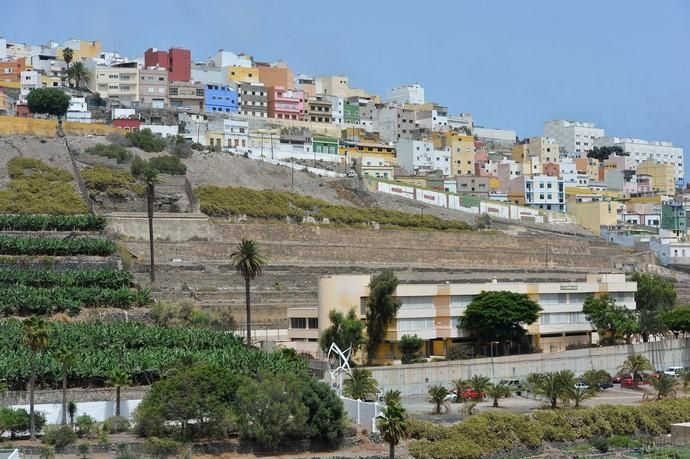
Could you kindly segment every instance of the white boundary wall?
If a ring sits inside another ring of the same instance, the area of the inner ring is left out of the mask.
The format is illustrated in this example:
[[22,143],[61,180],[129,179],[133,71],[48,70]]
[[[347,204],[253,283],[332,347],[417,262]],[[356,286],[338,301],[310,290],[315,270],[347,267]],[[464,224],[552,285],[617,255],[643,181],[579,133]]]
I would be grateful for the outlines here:
[[672,366],[690,366],[690,339],[671,339],[655,342],[582,349],[553,353],[528,354],[504,357],[474,359],[404,365],[395,365],[369,368],[377,382],[381,391],[396,389],[401,391],[403,396],[416,395],[426,395],[429,387],[438,384],[448,387],[451,381],[459,378],[467,379],[474,375],[488,376],[495,381],[505,378],[513,378],[524,379],[529,373],[558,371],[568,369],[579,375],[590,369],[599,369],[614,374],[625,359],[632,354],[641,354],[646,356],[657,370],[662,370]]
[[[110,401],[76,402],[77,410],[75,415],[75,419],[81,415],[86,414],[94,418],[96,421],[101,422],[115,415],[115,400]],[[35,411],[43,413],[46,417],[46,424],[60,424],[62,417],[62,403],[55,404],[35,404]],[[141,400],[121,400],[121,416],[130,419],[136,407],[140,404]],[[29,411],[29,405],[14,405],[10,407],[16,409],[22,408]]]
[[376,419],[383,407],[383,405],[376,402],[366,402],[345,397],[340,397],[343,403],[348,416],[351,421],[359,425],[364,426],[371,432],[378,432],[376,425]]

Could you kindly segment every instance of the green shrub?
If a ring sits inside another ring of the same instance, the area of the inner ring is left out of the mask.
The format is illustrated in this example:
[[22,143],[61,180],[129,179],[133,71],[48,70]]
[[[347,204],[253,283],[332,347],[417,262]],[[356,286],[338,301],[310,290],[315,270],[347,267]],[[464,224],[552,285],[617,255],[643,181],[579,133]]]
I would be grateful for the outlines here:
[[590,444],[600,452],[605,453],[609,451],[609,443],[608,438],[600,435],[596,435],[590,439]]
[[47,444],[53,446],[57,449],[61,449],[77,441],[77,435],[70,426],[64,425],[60,426],[48,426],[45,430],[44,436],[42,437],[42,441]]
[[143,194],[143,186],[139,184],[131,174],[125,171],[119,170],[114,170],[101,165],[81,171],[81,175],[87,188],[96,191],[103,192],[112,197],[124,197],[130,192],[137,194]]
[[609,445],[614,448],[622,448],[626,449],[635,448],[641,446],[640,440],[632,438],[628,436],[618,435],[612,435],[608,440]]
[[115,244],[111,241],[107,239],[77,238],[57,238],[43,237],[39,238],[7,236],[0,236],[0,254],[5,255],[36,255],[59,256],[87,255],[96,256],[107,256],[112,255],[115,251]]
[[125,135],[133,144],[135,146],[147,152],[161,152],[166,148],[167,144],[165,139],[152,133],[151,129],[141,129],[143,130],[129,132]]
[[163,173],[173,175],[185,175],[186,171],[186,166],[180,161],[179,157],[168,155],[164,155],[162,156],[154,157],[149,160],[149,165],[160,173]]
[[45,269],[35,269],[31,268],[15,269],[4,269],[0,268],[0,285],[24,285],[24,286],[45,288],[50,287],[80,287],[119,288],[131,286],[132,278],[132,274],[126,271],[106,270],[76,271],[59,272]]
[[165,459],[171,456],[178,456],[183,446],[182,443],[173,440],[154,437],[146,438],[146,446],[145,446],[147,454],[156,459]]
[[104,230],[107,222],[104,217],[92,214],[76,215],[45,215],[23,214],[6,214],[0,216],[0,231],[100,231]]
[[114,416],[107,419],[104,423],[104,429],[110,434],[126,432],[130,430],[131,424],[127,418],[120,416]]
[[450,437],[452,431],[448,428],[440,425],[436,423],[432,423],[427,421],[422,421],[414,418],[410,418],[407,423],[408,433],[408,438],[415,439],[422,439],[434,441],[445,439]]
[[138,155],[135,155],[134,159],[133,159],[131,164],[130,169],[132,176],[137,177],[141,177],[143,173],[146,168],[148,163]]
[[96,420],[92,417],[86,414],[82,414],[76,418],[75,422],[77,430],[78,436],[81,438],[89,438],[93,436],[96,432],[98,427]]
[[[5,432],[9,432],[11,437],[14,438],[16,434],[30,431],[30,418],[28,412],[23,409],[15,409],[3,407],[0,407],[0,435]],[[35,425],[37,430],[41,430],[45,424],[45,416],[39,412],[35,412],[34,415]]]
[[480,459],[483,455],[482,448],[473,441],[462,437],[461,437],[432,442],[425,440],[413,441],[408,444],[408,449],[411,455],[416,459]]
[[130,160],[133,155],[125,147],[115,144],[97,144],[97,145],[87,148],[85,152],[92,155],[102,156],[107,158],[114,159],[119,163],[124,163]]

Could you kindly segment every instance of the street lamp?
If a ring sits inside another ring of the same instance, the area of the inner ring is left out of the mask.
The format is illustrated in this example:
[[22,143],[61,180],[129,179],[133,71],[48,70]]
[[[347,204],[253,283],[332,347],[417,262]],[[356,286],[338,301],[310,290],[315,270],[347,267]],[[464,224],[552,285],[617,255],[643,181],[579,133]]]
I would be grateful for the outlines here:
[[500,344],[500,342],[496,341],[491,341],[490,344],[491,354],[491,358],[495,357],[494,356],[494,351],[493,353],[494,345],[495,344]]

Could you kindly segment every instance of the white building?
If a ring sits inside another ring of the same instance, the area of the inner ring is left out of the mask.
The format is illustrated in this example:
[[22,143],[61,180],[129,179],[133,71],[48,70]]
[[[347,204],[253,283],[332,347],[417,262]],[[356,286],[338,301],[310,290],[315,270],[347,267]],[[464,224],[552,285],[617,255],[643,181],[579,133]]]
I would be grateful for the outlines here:
[[[193,64],[191,67],[191,80],[205,84],[203,85],[212,84],[219,84],[228,85],[227,80],[227,72],[223,68],[201,64]],[[236,86],[233,82],[232,86],[236,89]]]
[[516,132],[512,130],[497,129],[491,128],[477,127],[473,127],[473,134],[478,138],[484,140],[488,140],[500,143],[511,144],[515,143],[516,137]]
[[575,186],[578,185],[578,172],[575,164],[571,158],[562,158],[559,162],[560,175],[564,182],[565,186],[571,185]]
[[232,52],[220,49],[216,54],[213,60],[216,67],[225,67],[230,66],[239,67],[243,67],[247,68],[252,67],[252,58],[249,56],[241,54],[236,54]]
[[248,120],[231,118],[229,119],[224,119],[223,131],[224,135],[224,143],[227,148],[248,148],[249,144],[249,125]]
[[147,129],[151,130],[153,134],[157,134],[164,138],[169,137],[176,137],[179,133],[179,128],[177,124],[173,125],[162,125],[146,124],[142,124],[140,127],[141,130]]
[[66,114],[66,120],[71,121],[85,123],[91,123],[91,113],[92,112],[88,111],[86,100],[84,97],[77,97],[71,96],[68,110]]
[[405,168],[408,172],[412,173],[416,171],[430,171],[434,170],[434,154],[433,143],[427,141],[407,139],[400,139],[396,148],[396,154],[399,166]]
[[344,121],[344,100],[342,97],[332,96],[322,96],[326,99],[330,100],[331,104],[331,108],[332,122],[335,124],[342,124]]
[[595,139],[605,136],[604,129],[596,127],[593,123],[585,122],[571,121],[560,119],[548,121],[544,122],[544,136],[553,138],[567,155],[575,157],[585,156],[593,148]]
[[0,38],[0,59],[6,59],[7,57],[7,43],[6,39],[2,38]]
[[662,141],[651,141],[629,138],[622,138],[611,136],[606,136],[595,139],[595,145],[599,147],[604,146],[620,146],[630,157],[638,165],[644,161],[650,159],[660,163],[671,164],[674,166],[675,172],[676,185],[681,187],[684,182],[684,163],[683,148],[673,146],[672,142]]
[[391,102],[399,104],[403,104],[407,103],[414,104],[425,104],[424,89],[420,84],[407,84],[405,85],[398,86],[388,91],[384,98],[384,102]]
[[119,102],[125,106],[129,106],[139,101],[139,71],[136,63],[131,62],[120,66],[110,67],[97,67],[88,69],[93,72],[89,81],[88,86],[91,91],[99,93],[102,98],[107,98],[114,102]]
[[464,128],[471,132],[473,127],[473,118],[471,113],[462,113],[458,115],[449,115],[447,120],[448,124],[448,128],[451,130],[459,131]]
[[678,241],[677,238],[656,238],[652,237],[649,243],[650,249],[656,253],[662,265],[690,265],[690,242],[684,241]]
[[531,177],[524,177],[525,202],[528,207],[565,212],[565,202],[564,183],[562,178],[542,175],[535,175]]
[[419,110],[415,112],[415,121],[418,127],[434,131],[448,131],[448,117],[447,108],[436,104],[431,105],[431,109]]
[[432,151],[433,169],[442,171],[443,175],[447,177],[451,175],[451,156],[450,149],[447,147],[443,149],[435,149]]
[[26,102],[28,95],[33,89],[40,88],[41,86],[40,76],[38,72],[33,70],[29,70],[20,72],[20,100]]

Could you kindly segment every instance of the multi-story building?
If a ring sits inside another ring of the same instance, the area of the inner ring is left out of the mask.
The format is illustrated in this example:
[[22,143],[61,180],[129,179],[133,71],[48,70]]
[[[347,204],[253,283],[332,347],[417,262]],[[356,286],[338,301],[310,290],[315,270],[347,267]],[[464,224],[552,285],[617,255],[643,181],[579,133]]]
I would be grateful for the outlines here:
[[101,55],[102,47],[101,43],[97,41],[88,41],[76,39],[72,39],[65,42],[62,46],[55,49],[55,56],[62,59],[64,48],[70,48],[73,52],[73,61],[75,62],[98,58]]
[[478,139],[491,141],[502,144],[512,145],[516,140],[516,132],[512,130],[489,128],[475,126],[472,130],[473,133]]
[[316,87],[315,78],[309,75],[299,74],[295,79],[295,88],[304,91],[306,97],[313,97],[317,95],[316,91]]
[[381,138],[385,141],[397,141],[401,139],[409,139],[413,138],[417,128],[415,120],[415,111],[398,106],[390,105],[378,106],[374,117],[373,130],[380,133]]
[[383,99],[384,102],[389,102],[402,105],[403,104],[425,104],[425,99],[424,88],[418,84],[404,84],[390,89],[386,94]]
[[528,158],[534,157],[539,158],[539,160],[542,164],[556,162],[559,160],[559,147],[555,140],[551,138],[541,136],[529,138],[527,142],[513,145],[512,150],[512,159],[518,162],[526,162]]
[[315,78],[315,86],[316,94],[319,94],[344,98],[349,97],[349,84],[348,77],[343,75],[337,75],[335,76],[320,76]]
[[440,133],[434,132],[432,136],[434,144],[437,149],[448,148],[450,152],[451,162],[451,166],[450,175],[475,175],[475,148],[474,137],[456,132],[448,132]]
[[247,68],[252,67],[252,57],[244,54],[238,54],[220,49],[216,54],[213,61],[215,66],[220,68],[233,66],[234,67],[243,67]]
[[344,120],[344,107],[345,101],[343,98],[335,96],[320,96],[331,102],[331,114],[332,122],[336,124],[342,124]]
[[524,190],[525,204],[529,207],[565,212],[566,206],[564,187],[564,183],[562,178],[543,175],[534,175],[530,177],[524,177]]
[[304,92],[297,90],[291,90],[281,86],[268,87],[268,117],[280,119],[303,120],[305,111],[304,108]]
[[250,116],[265,118],[268,116],[268,97],[266,87],[259,83],[242,82],[238,84],[239,106],[239,113]]
[[[399,284],[394,294],[401,303],[394,319],[388,325],[383,342],[371,357],[380,364],[401,358],[397,343],[403,335],[416,335],[426,341],[421,353],[425,356],[444,356],[452,344],[472,341],[469,331],[458,327],[460,320],[469,304],[483,291],[508,291],[527,295],[541,306],[539,318],[535,323],[527,325],[526,330],[530,345],[545,352],[562,352],[573,345],[587,345],[599,339],[582,310],[585,301],[588,297],[608,294],[615,300],[617,305],[632,310],[636,309],[635,296],[638,284],[626,281],[625,274],[587,274],[585,279],[575,282],[511,282],[445,283],[435,284],[421,283]],[[330,326],[329,313],[333,310],[346,313],[353,308],[359,318],[365,319],[371,275],[335,275],[320,278],[318,282],[318,307],[308,308],[288,308],[289,327],[288,338],[303,350],[310,352],[317,352],[319,336]]]
[[227,69],[227,81],[234,81],[240,83],[253,83],[258,84],[260,83],[258,69],[254,67],[230,66]]
[[88,109],[86,99],[83,97],[76,97],[72,96],[71,98],[65,118],[67,121],[85,123],[91,123],[92,120],[91,113]]
[[395,177],[395,166],[383,158],[363,156],[355,166],[361,177],[373,177],[388,180],[393,180]]
[[396,147],[375,140],[361,139],[345,140],[341,139],[339,146],[339,154],[344,156],[347,164],[351,164],[353,160],[361,161],[362,157],[380,158],[387,161],[388,164],[393,164],[397,161],[396,156]]
[[359,125],[360,123],[360,107],[358,103],[354,103],[349,101],[345,102],[343,110],[343,122],[348,124]]
[[330,99],[322,96],[314,96],[307,99],[304,119],[313,122],[332,123],[332,104]]
[[655,161],[655,160],[650,159],[641,162],[637,169],[637,176],[649,176],[651,188],[646,192],[654,192],[666,195],[673,195],[675,191],[677,179],[674,175],[675,174],[674,165]]
[[282,87],[287,90],[294,89],[294,77],[290,68],[284,62],[279,62],[274,64],[269,64],[257,63],[256,66],[258,73],[259,81],[267,87]]
[[554,139],[564,153],[570,156],[577,157],[585,156],[594,146],[594,140],[606,135],[604,129],[596,127],[593,123],[573,121],[559,119],[544,122],[544,136]]
[[623,203],[609,200],[604,200],[599,197],[597,199],[583,200],[574,194],[568,202],[568,213],[574,216],[578,224],[589,230],[597,236],[601,235],[601,226],[614,226],[621,220],[625,206]]
[[434,169],[434,147],[433,143],[429,141],[408,139],[400,139],[397,143],[396,153],[397,152],[398,165],[404,168],[410,173],[429,172]]
[[180,48],[171,48],[167,51],[159,50],[155,48],[150,48],[145,51],[144,58],[144,67],[159,67],[168,69],[168,80],[171,82],[187,82],[191,80],[191,50]]
[[20,79],[21,73],[27,69],[26,62],[26,58],[19,58],[17,59],[11,59],[0,61],[0,82],[20,83]]
[[108,67],[96,67],[93,71],[93,77],[88,81],[88,86],[91,91],[99,93],[102,98],[106,98],[123,106],[130,106],[139,102],[139,70],[136,62],[130,62]]
[[168,94],[169,89],[168,70],[161,68],[139,69],[139,97],[140,103],[143,107],[160,108],[166,108],[170,106]]
[[638,139],[613,137],[614,136],[604,136],[595,140],[595,145],[599,147],[604,146],[620,146],[638,165],[647,160],[653,160],[660,163],[670,164],[674,166],[675,172],[676,187],[682,187],[684,182],[684,163],[683,148],[673,146],[672,142],[660,141],[650,141]]
[[456,131],[462,131],[466,134],[471,134],[473,126],[473,117],[471,113],[461,113],[458,115],[448,115],[448,129]]
[[216,85],[227,84],[227,73],[226,69],[203,63],[194,63],[191,68],[191,81],[199,82],[205,85],[213,84]]
[[448,130],[448,108],[437,104],[430,104],[423,104],[419,109],[415,110],[415,118],[418,128],[434,131],[443,131]]
[[687,222],[686,211],[682,202],[676,201],[669,201],[662,204],[661,209],[661,227],[663,230],[667,230],[671,232],[676,236],[681,237],[687,235]]
[[209,113],[213,112],[220,113],[238,113],[238,98],[237,91],[232,87],[228,85],[208,84],[205,87],[204,94],[205,98],[204,103],[205,111]]
[[40,76],[38,72],[33,70],[26,70],[20,73],[20,102],[25,103],[30,92],[33,90],[42,86]]
[[437,171],[441,171],[442,175],[446,177],[451,176],[451,158],[450,147],[442,148],[437,148],[435,146],[432,152],[433,166],[433,170]]
[[200,83],[177,81],[169,81],[169,98],[171,107],[176,108],[181,107],[185,107],[193,111],[204,112],[205,90],[204,85]]
[[455,177],[456,187],[456,192],[457,194],[473,196],[481,198],[488,199],[490,192],[490,177],[486,176],[459,175]]
[[228,148],[247,148],[249,144],[249,124],[247,120],[236,118],[238,117],[231,117],[228,119],[223,119],[223,134],[224,146]]

